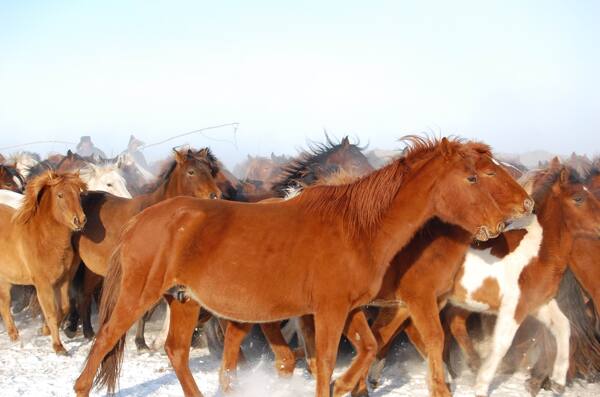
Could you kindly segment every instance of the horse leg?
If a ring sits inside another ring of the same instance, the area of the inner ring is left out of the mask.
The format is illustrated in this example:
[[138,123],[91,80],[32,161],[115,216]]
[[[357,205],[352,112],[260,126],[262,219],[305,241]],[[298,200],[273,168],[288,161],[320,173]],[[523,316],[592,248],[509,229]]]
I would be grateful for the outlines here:
[[149,294],[143,294],[142,289],[134,290],[120,288],[110,317],[106,323],[102,325],[95,339],[84,368],[77,380],[74,387],[77,397],[87,397],[92,387],[94,377],[97,372],[104,357],[114,348],[121,337],[123,337],[140,316],[141,317],[161,296],[149,296]]
[[307,365],[307,370],[315,377],[317,372],[316,363],[316,351],[315,332],[314,317],[311,315],[306,315],[299,318],[298,322],[303,341],[304,341],[305,357]]
[[412,303],[408,301],[406,303],[411,305],[408,308],[411,317],[412,323],[421,337],[425,355],[428,361],[429,373],[428,383],[430,388],[430,395],[437,397],[450,397],[451,395],[445,380],[445,371],[443,358],[444,344],[444,333],[439,314],[439,308],[436,296],[431,296]]
[[195,301],[191,300],[184,303],[170,297],[166,297],[169,309],[170,325],[165,343],[165,350],[168,356],[186,397],[201,397],[202,395],[194,379],[189,366],[189,355],[192,336],[200,310],[200,306]]
[[82,320],[82,325],[84,337],[91,340],[95,334],[91,322],[91,310],[92,300],[95,292],[102,282],[103,278],[88,269],[86,269],[84,277],[83,290],[80,297],[80,301],[78,306],[78,310]]
[[221,390],[225,393],[231,391],[231,384],[234,378],[238,363],[241,344],[252,328],[253,324],[249,323],[239,323],[228,320],[226,328],[222,361],[219,373],[219,379]]
[[4,321],[7,332],[11,341],[17,341],[19,337],[18,331],[15,325],[10,306],[11,306],[11,284],[4,281],[0,281],[0,315]]
[[63,322],[69,313],[70,309],[70,303],[71,303],[69,295],[69,287],[70,283],[68,278],[62,282],[58,287],[59,291],[60,303],[58,306],[60,310],[58,320],[59,318],[59,326]]
[[377,351],[375,360],[369,371],[368,367],[363,373],[360,378],[358,387],[363,390],[367,390],[367,378],[370,385],[375,389],[379,384],[384,367],[386,358],[395,336],[399,334],[402,330],[402,326],[411,315],[406,307],[386,307],[381,308],[371,328],[377,343]]
[[498,367],[503,358],[510,347],[513,339],[519,327],[520,323],[515,320],[514,314],[514,310],[505,309],[501,307],[497,319],[492,338],[492,348],[490,354],[483,362],[478,372],[476,380],[475,391],[477,396],[487,396],[490,384],[494,377]]
[[53,347],[54,350],[57,354],[66,355],[67,352],[61,342],[59,332],[59,313],[60,309],[57,307],[56,296],[56,292],[54,287],[48,283],[42,283],[36,283],[37,296],[44,316],[46,326],[49,328],[52,339]]
[[341,396],[351,391],[353,397],[364,397],[368,396],[368,389],[361,384],[357,385],[363,373],[368,372],[377,351],[377,342],[371,330],[365,314],[360,307],[351,312],[348,318],[344,333],[354,347],[356,353],[355,357],[350,366],[342,376],[335,381],[333,396]]
[[317,369],[316,378],[316,397],[330,397],[330,384],[332,375],[336,360],[339,344],[349,310],[337,307],[337,309],[332,309],[315,313],[314,317],[315,325],[316,357],[316,365]]
[[538,320],[548,327],[555,338],[557,347],[555,360],[551,378],[551,388],[554,393],[561,394],[565,391],[567,372],[569,368],[569,353],[570,331],[570,324],[568,319],[560,309],[556,301],[552,299],[549,303],[541,307],[535,315]]
[[450,332],[457,342],[461,350],[467,359],[467,363],[472,372],[476,374],[481,364],[481,360],[479,355],[476,350],[468,333],[467,324],[468,317],[470,316],[470,312],[460,308],[453,306],[447,310],[447,319]]
[[135,338],[135,342],[138,352],[150,350],[145,340],[145,328],[146,322],[150,320],[154,312],[158,306],[158,302],[153,308],[146,312],[142,318],[138,321],[137,326]]
[[170,327],[170,323],[171,317],[170,308],[171,306],[167,303],[165,311],[165,316],[162,327],[160,332],[151,343],[152,350],[157,350],[164,346],[167,338]]
[[262,323],[260,326],[275,356],[275,367],[279,375],[283,377],[288,377],[292,375],[295,368],[295,363],[296,359],[294,353],[289,346],[282,333],[280,322],[275,322],[271,323]]

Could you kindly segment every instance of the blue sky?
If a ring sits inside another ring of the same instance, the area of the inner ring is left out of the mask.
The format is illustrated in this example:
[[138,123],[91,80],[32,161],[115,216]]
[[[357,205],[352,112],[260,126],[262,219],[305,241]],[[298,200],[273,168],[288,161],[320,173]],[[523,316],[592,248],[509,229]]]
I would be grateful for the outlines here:
[[[189,140],[196,145],[210,145],[230,164],[247,153],[293,152],[309,139],[321,140],[324,128],[337,137],[349,134],[374,147],[395,149],[398,136],[421,132],[456,134],[479,139],[506,153],[539,149],[562,153],[579,152],[600,153],[600,53],[598,49],[600,8],[599,2],[519,1],[369,1],[290,2],[276,1],[86,1],[0,1],[0,147],[40,139],[77,140],[80,135],[92,135],[99,146],[112,153],[122,150],[131,132],[148,142],[210,125],[239,121],[237,146],[197,136]],[[233,140],[231,127],[210,132],[212,138]]]

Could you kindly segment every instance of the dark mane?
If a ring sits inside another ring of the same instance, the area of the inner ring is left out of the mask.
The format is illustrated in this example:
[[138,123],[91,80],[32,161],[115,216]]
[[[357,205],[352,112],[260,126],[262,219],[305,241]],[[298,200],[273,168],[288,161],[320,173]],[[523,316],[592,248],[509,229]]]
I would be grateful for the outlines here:
[[[408,136],[401,139],[407,145],[403,156],[384,167],[352,183],[335,186],[315,186],[306,188],[298,198],[306,207],[308,211],[323,216],[331,216],[335,214],[341,214],[350,234],[355,235],[361,233],[372,234],[380,223],[385,213],[390,207],[402,184],[404,174],[418,161],[423,160],[435,155],[442,140],[412,136]],[[458,148],[462,141],[456,138],[450,138],[449,143],[453,148]],[[481,150],[490,151],[487,146],[481,144]],[[479,150],[478,146],[474,149]]]
[[48,171],[54,171],[57,169],[56,168],[51,162],[47,160],[42,160],[44,161],[39,162],[35,165],[27,168],[27,179],[30,180],[35,177],[40,175]]
[[171,159],[166,165],[164,165],[161,172],[154,182],[149,183],[143,186],[141,190],[141,194],[148,194],[154,192],[167,182],[170,178],[177,165],[177,161],[175,159]]
[[[343,138],[340,142],[334,142],[326,133],[326,139],[325,143],[315,142],[310,142],[308,146],[308,150],[302,152],[297,158],[290,161],[287,165],[283,166],[281,175],[273,185],[272,190],[279,196],[284,197],[288,188],[293,187],[298,187],[301,181],[306,180],[306,185],[314,183],[316,180],[315,172],[321,166],[321,162],[333,153],[344,146],[344,142],[348,142],[348,137]],[[356,142],[349,145],[349,150],[359,153],[363,150]],[[332,167],[331,172],[337,171],[338,167]]]
[[22,187],[26,186],[25,185],[25,181],[23,177],[18,171],[15,167],[4,164],[0,164],[0,174],[6,174],[10,176],[12,178],[17,178],[21,184]]
[[567,170],[569,183],[574,184],[583,184],[584,181],[576,170],[570,167],[565,166],[558,168],[544,170],[540,180],[540,184],[536,190],[531,195],[537,205],[544,201],[552,187],[559,179],[563,169]]
[[593,164],[586,177],[586,184],[588,184],[593,181],[592,180],[600,175],[600,158],[595,158]]

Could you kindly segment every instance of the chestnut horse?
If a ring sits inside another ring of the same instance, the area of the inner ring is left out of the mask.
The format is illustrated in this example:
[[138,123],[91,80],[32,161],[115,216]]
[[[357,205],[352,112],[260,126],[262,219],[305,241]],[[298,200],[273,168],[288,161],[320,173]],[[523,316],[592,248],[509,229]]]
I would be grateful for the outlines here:
[[[119,372],[126,330],[168,290],[177,285],[185,286],[187,294],[215,314],[239,322],[271,322],[311,313],[315,317],[317,349],[317,396],[330,396],[330,382],[340,337],[347,318],[364,332],[366,344],[375,344],[361,307],[373,299],[392,258],[427,220],[436,216],[450,223],[457,224],[480,239],[485,240],[501,232],[506,222],[523,209],[523,202],[508,211],[501,211],[487,189],[479,184],[475,163],[492,155],[488,147],[478,143],[444,139],[438,141],[411,137],[412,144],[405,157],[349,185],[311,187],[295,198],[287,201],[254,205],[223,201],[211,201],[180,197],[150,207],[132,220],[123,232],[121,243],[114,253],[105,283],[101,309],[101,328],[94,342],[84,369],[74,386],[78,396],[87,396],[101,365],[96,382],[114,391]],[[187,303],[171,305],[172,323],[166,349],[186,396],[202,396],[188,367],[189,349],[180,349],[181,344],[187,347],[201,306]],[[370,363],[371,355],[365,361],[352,363],[360,368]],[[171,332],[180,320],[183,332]],[[520,187],[514,194],[522,195]]]
[[31,181],[27,186],[23,203],[19,210],[0,204],[0,252],[2,252],[2,266],[0,266],[0,312],[3,318],[11,340],[17,340],[18,334],[10,310],[10,295],[11,285],[35,285],[42,310],[51,334],[54,351],[60,354],[66,353],[59,336],[59,325],[69,308],[68,286],[76,268],[77,258],[72,247],[71,240],[74,231],[80,231],[86,223],[86,217],[80,205],[80,193],[85,190],[85,185],[76,174],[59,175],[51,172],[47,172]]
[[[492,355],[486,361],[479,371],[476,391],[478,395],[485,395],[500,359],[504,356],[520,323],[529,315],[535,315],[546,324],[553,324],[551,330],[560,340],[562,352],[555,366],[554,379],[556,390],[564,387],[566,374],[565,353],[568,360],[568,322],[552,300],[565,269],[573,238],[579,235],[597,235],[600,218],[597,212],[598,204],[579,182],[570,180],[568,170],[559,170],[545,175],[544,186],[536,193],[539,222],[533,221],[528,232],[517,230],[504,233],[503,237],[483,245],[483,255],[473,248],[463,263],[463,255],[446,255],[443,259],[452,263],[458,261],[462,267],[456,282],[440,282],[429,284],[433,291],[452,287],[451,293],[438,300],[442,303],[448,299],[454,303],[478,311],[498,311],[500,316],[496,329]],[[392,311],[384,309],[374,325],[374,332],[381,337],[382,346],[386,346],[410,314],[412,322],[406,330],[419,350],[428,349],[430,330],[420,327],[412,312],[408,313],[403,307]],[[440,326],[437,345],[443,346],[443,333]],[[410,270],[423,272],[416,262]],[[429,253],[428,261],[435,259],[435,253]],[[504,259],[494,259],[494,255],[504,255]],[[431,250],[433,244],[426,249]]]
[[[521,203],[523,204],[523,212],[527,213],[533,207],[533,201],[527,199],[527,196],[508,172],[503,164],[499,164],[491,159],[484,159],[476,164],[476,169],[481,178],[480,183],[490,191],[499,208],[508,210]],[[250,324],[237,324],[227,330],[226,345],[220,373],[221,377],[221,388],[225,391],[229,390],[231,378],[237,365],[239,345],[250,328]],[[275,366],[279,373],[284,375],[293,373],[295,361],[294,354],[283,341],[283,337],[276,327],[271,324],[262,324],[262,328],[275,353]],[[314,332],[311,328],[310,318],[303,318],[302,322],[308,339],[307,347],[309,351],[307,355],[309,370],[314,371]],[[436,221],[432,221],[420,235],[429,236],[454,228],[449,225],[442,225]],[[449,274],[442,277],[454,278],[455,270],[451,267],[447,268],[436,266],[435,270],[436,274]],[[324,183],[336,183],[338,179],[348,179],[348,175],[342,173],[333,178],[325,178]],[[465,238],[464,249],[466,250],[473,237],[463,231]],[[344,331],[352,343],[356,336],[350,331],[351,327],[347,327]],[[421,288],[428,288],[428,283],[421,283]],[[521,190],[522,194],[517,196],[512,192]],[[390,270],[385,279],[389,279]],[[418,292],[417,296],[424,295]],[[508,190],[509,194],[505,194]],[[363,390],[363,394],[367,391]]]
[[[82,232],[74,240],[75,247],[87,269],[84,280],[83,291],[78,298],[78,311],[83,320],[84,333],[87,338],[94,337],[90,317],[90,307],[93,294],[100,284],[107,270],[110,255],[119,242],[121,229],[128,220],[146,208],[168,198],[185,195],[209,199],[219,198],[221,194],[212,177],[218,172],[216,160],[207,147],[198,151],[188,150],[183,152],[175,151],[175,159],[171,161],[166,170],[153,187],[148,187],[148,193],[127,199],[100,192],[90,192],[82,200],[82,205],[89,220]],[[73,312],[67,332],[69,336],[74,335],[77,325],[77,317]]]

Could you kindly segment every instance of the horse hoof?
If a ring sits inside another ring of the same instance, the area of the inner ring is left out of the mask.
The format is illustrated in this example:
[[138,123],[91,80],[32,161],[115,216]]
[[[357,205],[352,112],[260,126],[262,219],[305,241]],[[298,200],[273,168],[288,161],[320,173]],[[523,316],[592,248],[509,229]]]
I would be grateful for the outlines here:
[[559,396],[564,394],[566,388],[564,385],[560,385],[560,384],[556,382],[551,380],[550,383],[550,389],[554,394]]
[[11,342],[17,342],[19,339],[19,334],[17,333],[9,333],[9,337]]
[[361,390],[359,391],[353,392],[351,393],[351,397],[369,397],[369,395],[368,390]]
[[544,379],[537,378],[535,377],[531,377],[533,378],[529,378],[526,382],[526,389],[532,397],[534,397],[538,395],[542,388],[543,382],[544,384]]
[[150,349],[147,345],[145,341],[146,340],[142,340],[136,339],[135,342],[138,353],[139,352],[149,351]]
[[50,335],[50,331],[47,325],[43,325],[40,330],[40,334],[43,336],[47,336]]
[[57,346],[54,346],[54,350],[57,355],[62,356],[68,356],[68,353],[65,348],[61,345]]

